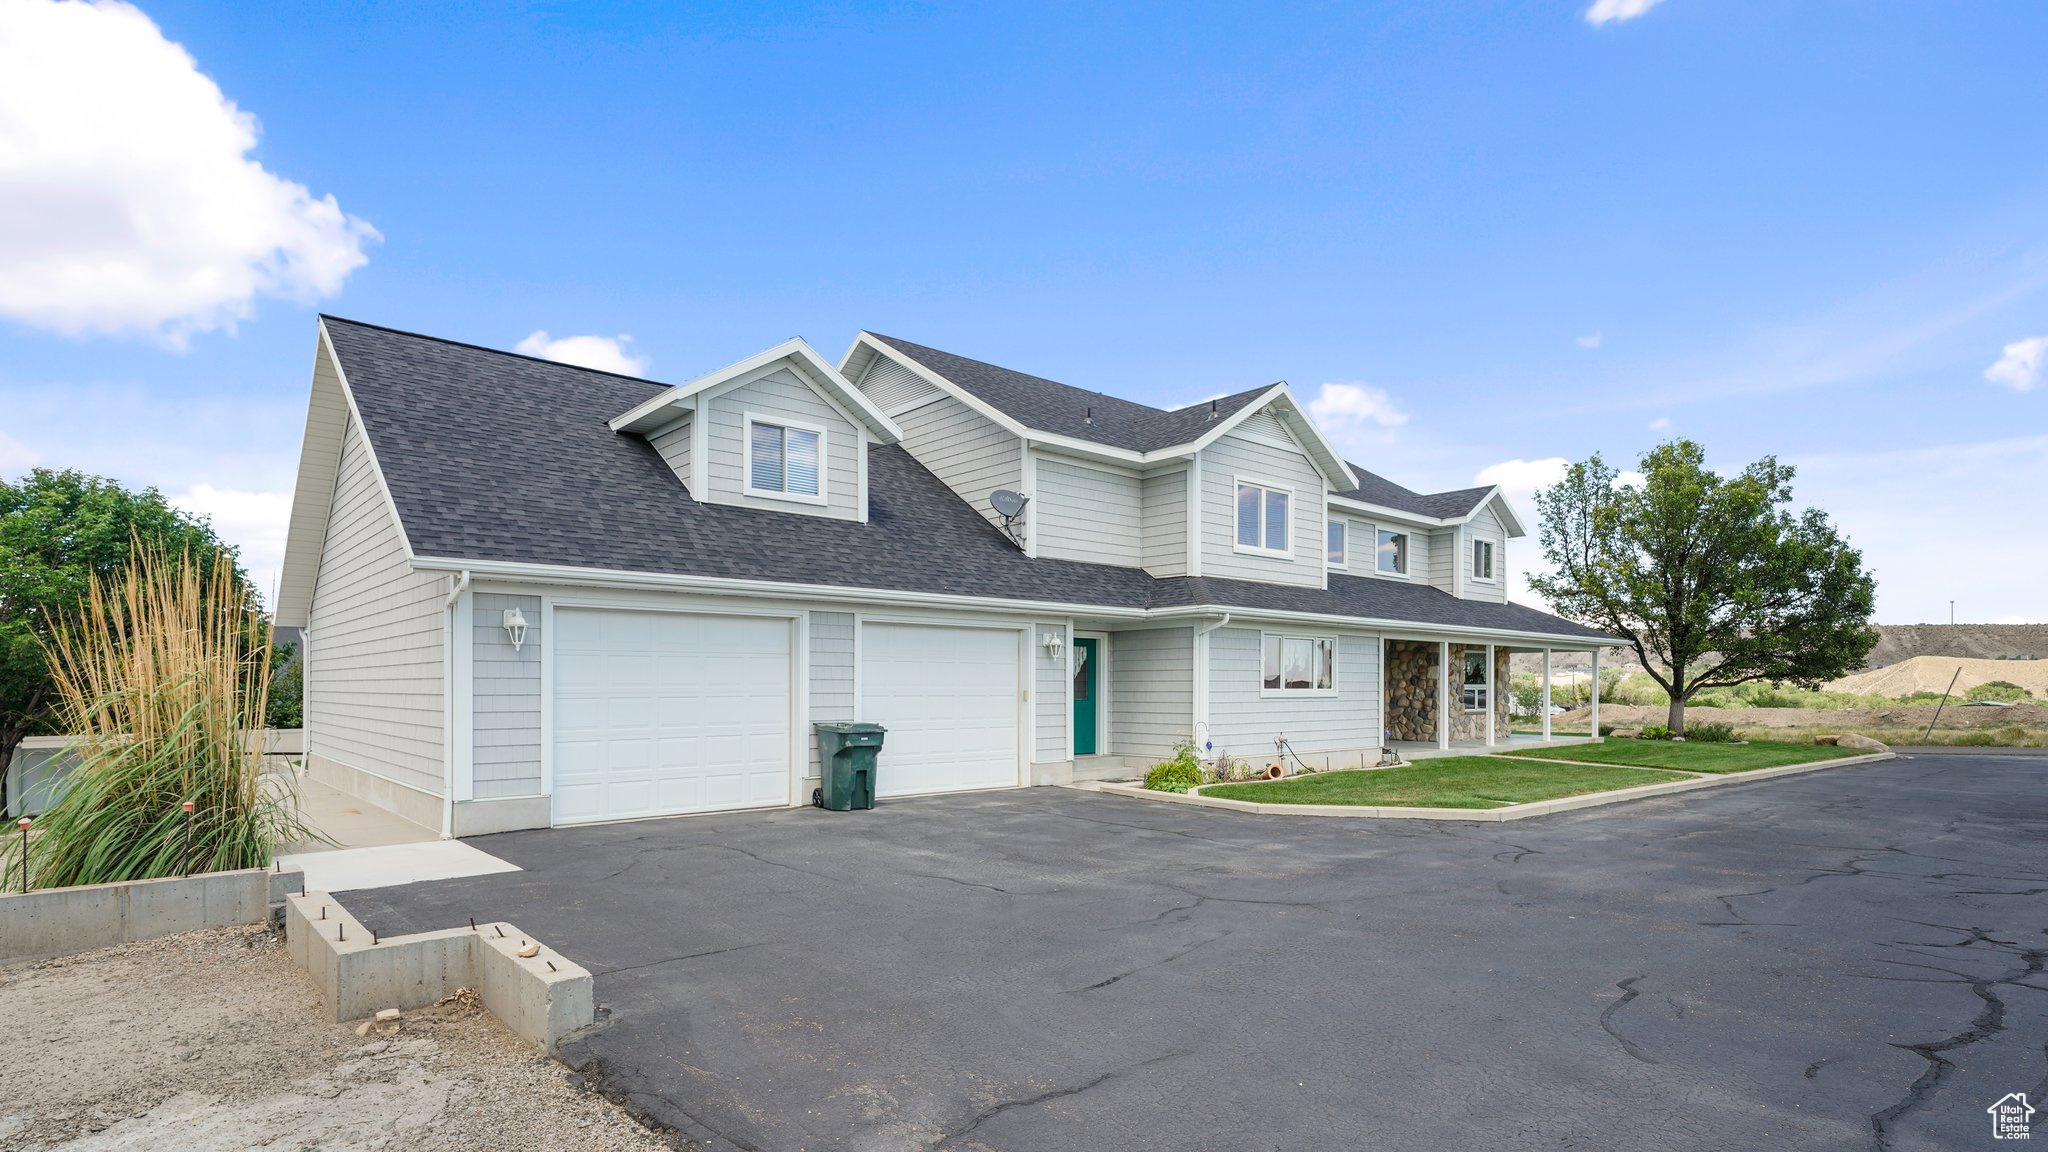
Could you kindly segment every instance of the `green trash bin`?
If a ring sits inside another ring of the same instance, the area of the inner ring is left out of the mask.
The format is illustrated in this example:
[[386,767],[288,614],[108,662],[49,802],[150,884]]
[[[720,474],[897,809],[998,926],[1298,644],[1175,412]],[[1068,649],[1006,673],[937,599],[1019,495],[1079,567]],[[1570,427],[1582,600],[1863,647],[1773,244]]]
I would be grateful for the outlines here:
[[821,787],[815,790],[813,800],[816,806],[835,811],[870,809],[874,807],[877,758],[884,741],[885,729],[878,723],[815,723],[822,775]]

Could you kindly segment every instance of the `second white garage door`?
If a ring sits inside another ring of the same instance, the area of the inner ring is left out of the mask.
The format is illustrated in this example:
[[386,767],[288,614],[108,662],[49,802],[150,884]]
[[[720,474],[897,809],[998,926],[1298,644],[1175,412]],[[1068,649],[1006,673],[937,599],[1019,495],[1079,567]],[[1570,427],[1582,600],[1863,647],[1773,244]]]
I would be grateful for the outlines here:
[[553,814],[559,824],[785,804],[789,795],[791,626],[788,620],[667,613],[558,608],[554,613]]
[[881,723],[887,730],[878,773],[878,795],[888,796],[1013,786],[1019,784],[1019,632],[1009,630],[866,623],[861,628],[861,719]]

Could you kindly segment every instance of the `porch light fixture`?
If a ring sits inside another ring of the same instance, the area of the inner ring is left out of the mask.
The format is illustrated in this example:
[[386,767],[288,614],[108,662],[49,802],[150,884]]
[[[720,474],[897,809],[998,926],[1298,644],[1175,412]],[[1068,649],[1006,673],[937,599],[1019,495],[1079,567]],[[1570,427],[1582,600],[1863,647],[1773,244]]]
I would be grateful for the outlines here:
[[518,607],[504,609],[502,620],[502,624],[515,651],[519,651],[525,638],[528,624]]
[[1046,631],[1042,637],[1042,644],[1049,658],[1056,661],[1060,658],[1064,645],[1063,637],[1060,633],[1053,631]]

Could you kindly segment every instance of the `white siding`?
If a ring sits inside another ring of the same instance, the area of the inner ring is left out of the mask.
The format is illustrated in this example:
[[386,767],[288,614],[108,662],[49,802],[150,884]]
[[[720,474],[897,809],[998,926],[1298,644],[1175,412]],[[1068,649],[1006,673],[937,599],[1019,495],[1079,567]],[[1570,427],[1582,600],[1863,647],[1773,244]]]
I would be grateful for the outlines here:
[[1308,627],[1284,629],[1292,635],[1337,635],[1336,696],[1262,697],[1262,630],[1227,627],[1209,633],[1209,733],[1217,751],[1248,760],[1256,767],[1277,760],[1276,738],[1285,735],[1296,752],[1304,754],[1324,750],[1373,748],[1379,746],[1379,642],[1376,636],[1331,632]]
[[[1231,434],[1202,452],[1202,576],[1320,587],[1324,585],[1325,549],[1324,480],[1305,455]],[[1292,489],[1292,559],[1235,552],[1235,482],[1238,477],[1275,483]]]
[[[854,618],[851,613],[814,611],[810,615],[809,691],[810,723],[837,723],[857,720],[854,687]],[[815,733],[807,729],[803,734],[808,747],[807,774],[814,778],[821,776]],[[808,792],[798,797],[799,802],[808,801]]]
[[[1467,568],[1464,595],[1467,599],[1501,602],[1506,601],[1506,532],[1490,502],[1476,513],[1466,526],[1460,562]],[[1476,579],[1473,570],[1473,541],[1490,541],[1494,547],[1494,578],[1490,582]]]
[[1165,578],[1187,576],[1188,533],[1187,528],[1187,467],[1148,472],[1141,483],[1141,565],[1153,576]]
[[1141,565],[1141,486],[1137,476],[1093,467],[1042,453],[1036,459],[1036,491],[1030,515],[1037,556],[1134,567]]
[[1193,736],[1193,635],[1191,627],[1116,632],[1110,636],[1108,658],[1111,753],[1165,757],[1174,742]]
[[[1034,762],[1057,762],[1069,759],[1067,698],[1070,690],[1072,650],[1067,620],[1034,622],[1027,640],[1034,663]],[[1063,647],[1058,659],[1047,656],[1042,640],[1049,633],[1061,636]]]
[[313,595],[304,690],[308,753],[437,796],[443,793],[444,693],[444,601],[449,578],[411,570],[397,524],[388,508],[360,427],[351,422],[345,437],[334,500]]
[[884,356],[876,356],[856,386],[881,410],[892,417],[905,410],[930,401],[943,394],[941,389],[910,370]]
[[1456,568],[1462,533],[1456,529],[1444,529],[1430,534],[1428,564],[1422,571],[1426,571],[1431,585],[1447,593],[1456,594]]
[[1022,441],[950,395],[894,417],[904,433],[903,447],[986,519],[999,527],[1000,519],[989,506],[988,495],[998,488],[1022,490]]
[[[812,388],[783,368],[765,377],[720,394],[708,401],[708,500],[778,511],[859,519],[858,453],[863,449],[857,429]],[[771,419],[782,417],[826,429],[826,460],[823,468],[827,502],[822,506],[796,501],[746,495],[743,490],[745,415],[750,412]]]
[[[685,412],[680,420],[664,427],[647,437],[650,442],[688,489],[691,473],[692,425],[691,413]],[[692,497],[701,498],[701,494],[692,492]]]
[[[473,768],[473,797],[478,800],[541,795],[541,700],[542,602],[539,596],[475,593],[472,606]],[[514,607],[529,624],[521,647],[515,651],[503,626],[503,612]]]

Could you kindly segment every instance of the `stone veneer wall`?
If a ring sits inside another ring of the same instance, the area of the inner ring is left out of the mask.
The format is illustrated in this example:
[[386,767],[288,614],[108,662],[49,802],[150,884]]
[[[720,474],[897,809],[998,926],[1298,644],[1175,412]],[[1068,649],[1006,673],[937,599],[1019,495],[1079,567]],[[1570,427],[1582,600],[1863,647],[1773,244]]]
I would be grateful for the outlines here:
[[[1385,690],[1388,728],[1394,741],[1435,741],[1437,733],[1438,644],[1388,639],[1386,646]],[[1461,676],[1466,645],[1450,645],[1452,711],[1450,727],[1452,740],[1484,740],[1486,719],[1483,713],[1468,713],[1455,705],[1462,695]],[[1496,739],[1504,742],[1509,734],[1509,651],[1500,647],[1495,648],[1494,699]]]

